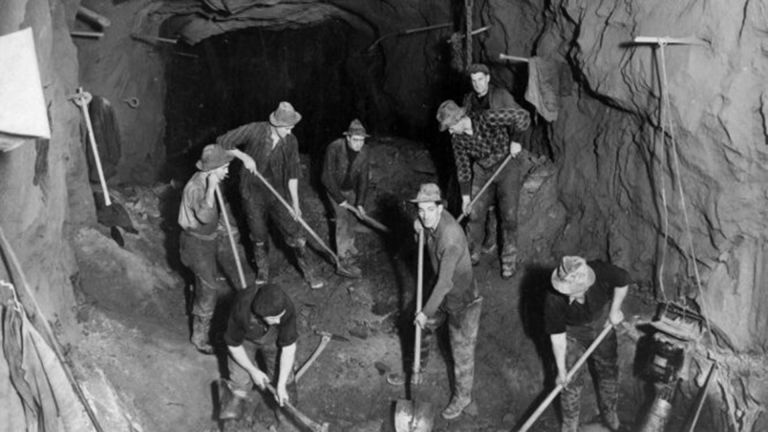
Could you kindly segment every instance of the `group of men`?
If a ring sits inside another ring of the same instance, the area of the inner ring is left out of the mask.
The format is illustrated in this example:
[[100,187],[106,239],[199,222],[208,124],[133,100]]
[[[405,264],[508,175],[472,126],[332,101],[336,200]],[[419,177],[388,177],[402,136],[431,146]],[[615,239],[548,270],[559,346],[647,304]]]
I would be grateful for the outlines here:
[[[280,287],[270,282],[268,252],[268,220],[274,224],[291,250],[301,273],[313,290],[325,286],[307,259],[306,239],[298,223],[301,213],[298,184],[300,172],[297,140],[291,131],[302,118],[289,102],[281,102],[266,122],[249,123],[219,136],[216,143],[205,147],[195,173],[184,189],[179,217],[182,232],[180,242],[182,262],[195,272],[192,343],[202,352],[213,352],[208,335],[217,297],[226,290],[216,279],[217,242],[227,237],[219,235],[222,209],[216,204],[217,187],[227,175],[229,162],[236,158],[241,161],[240,192],[250,233],[257,273],[254,283],[235,294],[224,337],[229,353],[230,387],[234,398],[221,411],[221,418],[234,418],[251,385],[264,389],[274,383],[275,400],[281,405],[289,401],[297,336],[294,304]],[[523,148],[510,135],[529,127],[529,113],[518,105],[504,88],[491,85],[488,67],[478,63],[469,69],[474,92],[467,95],[461,107],[451,100],[441,103],[436,115],[441,131],[449,130],[461,193],[463,214],[469,217],[465,230],[446,209],[440,188],[434,183],[423,184],[411,201],[419,208],[414,230],[425,234],[427,250],[436,278],[423,309],[414,316],[414,324],[425,332],[422,360],[426,361],[436,328],[447,321],[454,368],[453,395],[441,415],[447,419],[457,418],[472,401],[474,359],[482,302],[472,270],[483,251],[493,251],[497,240],[493,223],[486,224],[489,214],[498,213],[501,236],[501,276],[508,279],[515,273],[518,259],[516,240],[518,199],[523,175],[517,156]],[[545,328],[549,333],[558,372],[557,382],[566,384],[567,368],[594,338],[601,324],[616,324],[622,320],[621,305],[629,282],[625,270],[600,262],[587,262],[581,257],[565,257],[552,274],[553,291],[548,292],[545,309]],[[364,142],[368,135],[360,120],[353,120],[342,137],[327,147],[321,179],[335,219],[334,240],[338,256],[354,277],[362,274],[354,262],[358,253],[352,228],[356,218],[364,217],[369,177],[370,158]],[[617,431],[616,398],[618,391],[615,334],[596,353],[604,423]],[[562,396],[563,431],[575,431],[578,425],[580,377],[570,382]],[[267,359],[268,371],[262,371],[254,360],[257,351]],[[487,194],[479,193],[488,181]]]

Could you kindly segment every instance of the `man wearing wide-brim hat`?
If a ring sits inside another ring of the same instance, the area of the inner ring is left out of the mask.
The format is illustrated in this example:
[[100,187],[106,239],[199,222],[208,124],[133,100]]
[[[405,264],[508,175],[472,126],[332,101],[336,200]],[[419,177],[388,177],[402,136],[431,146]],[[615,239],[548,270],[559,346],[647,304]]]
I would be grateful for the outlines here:
[[[267,247],[268,235],[267,221],[271,220],[281,233],[285,242],[294,251],[297,263],[305,279],[312,289],[324,287],[324,281],[316,275],[308,259],[306,248],[306,239],[297,221],[268,189],[259,178],[251,174],[257,170],[272,185],[285,201],[291,203],[295,214],[300,218],[301,214],[298,191],[298,182],[301,172],[297,139],[292,133],[292,129],[299,123],[302,117],[289,102],[280,102],[275,111],[270,114],[268,122],[257,122],[246,124],[228,132],[217,138],[217,144],[244,163],[240,176],[240,189],[254,251],[257,270],[256,284],[262,284],[269,281],[269,263]],[[244,145],[243,152],[237,148]]]
[[366,213],[365,204],[368,191],[370,168],[370,156],[364,141],[369,136],[359,119],[353,119],[343,137],[335,140],[329,144],[326,150],[321,179],[333,211],[335,230],[334,239],[338,256],[345,261],[345,267],[356,275],[360,275],[360,269],[349,262],[358,256],[359,251],[355,246],[355,238],[354,229],[356,222],[355,212],[363,217]]
[[201,352],[210,354],[214,351],[209,341],[210,324],[218,298],[226,292],[226,286],[221,286],[216,277],[217,259],[228,259],[223,256],[217,257],[217,250],[229,252],[230,248],[219,248],[218,243],[222,238],[219,234],[220,212],[228,209],[219,209],[215,195],[218,186],[228,173],[228,165],[234,157],[215,144],[205,146],[200,160],[195,164],[198,170],[185,185],[179,211],[178,222],[183,230],[180,236],[180,256],[182,263],[191,269],[195,276],[194,296],[192,312],[192,331],[191,342]]
[[[558,374],[556,382],[565,385],[560,397],[563,420],[561,432],[574,432],[578,431],[581,402],[580,396],[583,385],[585,367],[581,369],[567,382],[567,372],[592,343],[606,325],[617,325],[623,321],[624,315],[621,308],[630,283],[630,277],[626,271],[616,266],[600,261],[588,261],[578,256],[565,256],[552,274],[551,282],[554,289],[547,292],[544,307],[544,332],[549,333]],[[616,334],[612,331],[598,346],[589,359],[590,365],[594,372],[599,396],[598,401],[604,425],[615,431],[619,430],[620,422],[617,414],[618,386],[618,359]]]
[[[519,143],[511,141],[509,133],[528,129],[530,122],[530,117],[527,111],[519,107],[468,112],[465,108],[460,107],[452,100],[447,100],[440,105],[436,115],[441,131],[448,130],[451,135],[451,141],[462,198],[462,212],[470,217],[466,226],[473,265],[480,260],[480,250],[485,232],[485,225],[489,206],[496,201],[501,220],[502,247],[500,256],[501,260],[501,277],[508,278],[515,274],[517,263],[517,212],[519,195],[522,184],[521,163],[515,158],[508,162],[493,181],[486,193],[478,195],[485,183],[489,181],[508,155],[516,156],[522,149]],[[471,205],[471,198],[476,198],[475,204]]]
[[418,232],[424,230],[427,249],[431,265],[436,275],[435,282],[423,308],[415,317],[415,324],[425,331],[422,348],[422,363],[426,364],[437,328],[447,321],[454,372],[454,387],[450,401],[441,413],[444,419],[456,419],[472,401],[472,391],[474,379],[474,362],[475,350],[482,306],[482,300],[475,282],[466,239],[463,230],[450,213],[445,211],[440,189],[435,183],[426,183],[421,185],[417,195],[411,202],[418,206],[418,219],[414,223],[414,229]]

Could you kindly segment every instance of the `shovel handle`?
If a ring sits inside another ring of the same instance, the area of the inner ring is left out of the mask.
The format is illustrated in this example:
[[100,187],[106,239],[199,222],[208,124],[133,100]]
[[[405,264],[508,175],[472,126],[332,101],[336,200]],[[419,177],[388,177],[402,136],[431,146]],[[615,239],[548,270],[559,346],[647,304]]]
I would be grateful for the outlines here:
[[218,185],[215,186],[215,193],[227,232],[229,241],[235,261],[242,289],[246,289],[247,285],[243,269],[237,249],[226,208],[223,198]]
[[[416,316],[422,311],[423,290],[423,272],[424,250],[424,228],[418,232],[418,257],[417,276],[416,299]],[[421,352],[421,340],[422,332],[420,326],[415,324],[414,364],[413,362],[413,375],[416,379],[417,383],[420,372]]]
[[[321,424],[316,422],[297,409],[290,401],[286,401],[283,407],[280,407],[298,420],[304,425],[314,432],[328,432],[329,425],[326,423]],[[266,387],[276,398],[277,393],[275,388],[271,384],[267,384]]]
[[332,256],[338,268],[341,267],[341,263],[338,257],[325,243],[320,237],[301,217],[296,214],[291,206],[267,180],[258,170],[254,170],[253,174],[257,177],[288,211],[290,215],[296,219],[299,223],[319,244],[322,248]]
[[[485,192],[513,157],[510,153],[502,162],[492,175],[486,182],[472,200],[469,204],[468,208],[471,209],[472,207],[483,193]],[[462,213],[457,220],[458,223],[461,223],[468,215],[468,213]]]
[[[597,347],[607,336],[614,327],[607,325],[579,359],[575,363],[566,376],[567,381],[571,379]],[[563,390],[564,386],[563,384],[558,384],[550,393],[518,431],[519,432],[523,432],[528,431],[533,424],[549,405],[556,396]]]
[[366,214],[361,213],[358,209],[350,206],[346,208],[360,220],[383,232],[387,233],[391,232],[389,228],[380,222],[372,218]]
[[111,201],[107,187],[103,171],[90,117],[88,110],[88,105],[92,99],[92,95],[88,92],[86,92],[80,87],[73,98],[75,103],[81,108],[85,121],[90,145],[93,153],[100,183],[104,197],[105,205],[107,206],[111,206]]

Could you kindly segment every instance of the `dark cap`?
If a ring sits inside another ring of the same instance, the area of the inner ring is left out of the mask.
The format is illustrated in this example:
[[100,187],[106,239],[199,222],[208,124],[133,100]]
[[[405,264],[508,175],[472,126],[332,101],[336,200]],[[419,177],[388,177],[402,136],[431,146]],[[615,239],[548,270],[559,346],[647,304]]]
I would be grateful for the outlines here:
[[480,63],[474,63],[469,66],[467,70],[467,75],[471,75],[475,73],[483,73],[487,75],[490,75],[490,71],[487,65]]
[[253,314],[262,318],[276,316],[286,310],[291,303],[290,299],[278,285],[270,283],[261,286],[255,296],[251,305],[251,310]]

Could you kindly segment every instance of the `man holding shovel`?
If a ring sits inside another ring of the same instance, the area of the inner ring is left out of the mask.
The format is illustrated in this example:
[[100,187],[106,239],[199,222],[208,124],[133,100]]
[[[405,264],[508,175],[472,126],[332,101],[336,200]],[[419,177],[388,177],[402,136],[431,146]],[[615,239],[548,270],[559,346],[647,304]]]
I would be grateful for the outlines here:
[[[552,272],[551,281],[556,292],[548,291],[544,305],[544,329],[550,337],[558,375],[556,381],[564,386],[560,398],[563,417],[561,432],[576,432],[579,428],[580,398],[584,375],[583,370],[577,371],[569,383],[567,379],[568,370],[587,349],[606,325],[617,325],[623,321],[624,317],[621,307],[630,283],[629,274],[621,268],[599,261],[588,261],[578,256],[564,256],[559,266]],[[613,431],[619,431],[620,424],[616,409],[619,390],[618,385],[618,367],[617,340],[615,332],[611,331],[597,347],[589,359],[596,376],[599,405],[603,422]]]
[[201,158],[195,165],[199,171],[192,176],[185,186],[179,211],[178,222],[183,230],[180,236],[180,255],[182,263],[194,271],[195,279],[194,299],[192,312],[193,320],[191,342],[201,352],[211,354],[213,349],[209,341],[210,324],[219,295],[225,291],[216,278],[218,240],[219,212],[227,210],[218,208],[216,201],[216,191],[218,186],[227,175],[229,163],[234,157],[215,145],[209,145],[204,148]]
[[[268,283],[261,285],[253,285],[239,292],[232,304],[224,338],[229,351],[228,364],[230,379],[227,384],[231,392],[231,398],[223,401],[219,416],[222,421],[236,419],[241,416],[242,404],[253,384],[263,391],[274,383],[276,401],[281,407],[295,397],[296,391],[293,370],[298,335],[294,303],[277,284]],[[261,358],[265,366],[265,371],[258,366],[257,356]]]
[[[298,192],[298,180],[301,172],[297,139],[291,132],[302,117],[289,102],[280,102],[278,107],[269,117],[269,122],[255,122],[244,125],[228,132],[218,138],[216,143],[243,162],[243,167],[240,177],[240,190],[254,247],[254,253],[257,269],[256,285],[269,282],[269,264],[267,247],[268,235],[267,220],[271,219],[283,236],[286,244],[293,249],[297,264],[305,279],[312,289],[318,289],[324,287],[324,281],[316,275],[309,261],[306,249],[306,240],[297,221],[267,186],[258,178],[251,174],[257,170],[273,187],[277,193],[286,201],[290,198],[293,213],[300,218],[301,214]],[[239,151],[237,147],[245,145],[244,151]]]
[[340,138],[330,143],[327,148],[323,167],[322,180],[333,209],[335,220],[335,235],[336,251],[340,259],[346,261],[346,267],[359,277],[360,269],[349,262],[359,253],[354,244],[354,229],[356,216],[364,217],[366,213],[364,207],[369,181],[369,154],[365,147],[365,138],[369,137],[363,124],[356,118],[350,124],[344,138]]
[[472,402],[472,391],[474,375],[474,357],[482,303],[473,275],[466,238],[462,229],[450,213],[444,210],[444,204],[439,187],[433,183],[422,184],[416,198],[410,201],[418,205],[418,219],[414,223],[414,229],[418,232],[424,229],[429,257],[432,267],[436,273],[436,279],[431,294],[423,308],[415,317],[414,324],[425,331],[421,353],[421,360],[426,364],[436,329],[447,320],[453,362],[455,387],[450,402],[442,412],[442,418],[453,419],[461,415],[462,411]]
[[[521,164],[515,159],[505,161],[508,156],[515,156],[523,149],[518,142],[510,142],[509,130],[518,131],[527,129],[530,123],[529,113],[521,108],[512,108],[468,113],[451,100],[447,100],[440,105],[436,115],[441,131],[449,130],[462,197],[462,213],[469,216],[467,231],[472,262],[475,265],[480,259],[480,246],[483,240],[484,230],[489,205],[495,200],[500,211],[502,233],[501,272],[502,278],[509,278],[515,273],[517,262],[516,233],[517,227],[517,210],[519,194],[522,183]],[[481,188],[492,179],[488,194],[480,194]],[[475,205],[470,204],[471,194]],[[495,179],[492,178],[497,171],[499,172]]]

